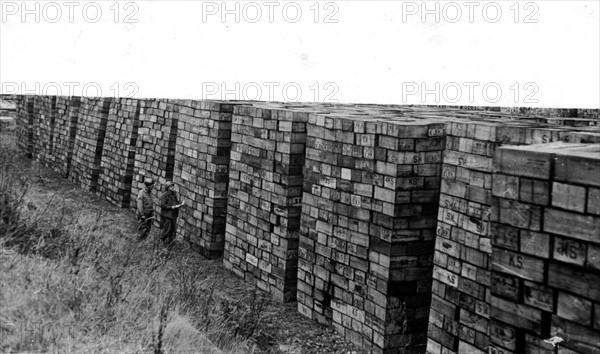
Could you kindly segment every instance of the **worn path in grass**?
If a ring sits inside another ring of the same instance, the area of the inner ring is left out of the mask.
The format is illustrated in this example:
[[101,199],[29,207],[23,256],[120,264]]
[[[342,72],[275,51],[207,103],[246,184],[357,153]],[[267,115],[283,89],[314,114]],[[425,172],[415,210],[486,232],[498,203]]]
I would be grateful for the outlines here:
[[[23,157],[13,160],[19,176],[27,178],[29,187],[22,209],[26,218],[41,214],[40,234],[36,240],[37,244],[27,252],[17,252],[15,247],[1,246],[0,271],[0,351],[23,351],[46,350],[80,352],[164,352],[181,353],[185,352],[216,353],[213,344],[226,353],[359,353],[330,329],[320,326],[297,313],[295,304],[283,304],[272,301],[265,295],[226,271],[218,260],[207,260],[179,243],[169,252],[153,244],[159,230],[154,229],[149,240],[141,243],[135,240],[136,225],[132,211],[115,207],[99,196],[85,192],[49,169]],[[0,131],[0,153],[17,157],[14,127]],[[51,248],[59,240],[65,245],[59,256]]]

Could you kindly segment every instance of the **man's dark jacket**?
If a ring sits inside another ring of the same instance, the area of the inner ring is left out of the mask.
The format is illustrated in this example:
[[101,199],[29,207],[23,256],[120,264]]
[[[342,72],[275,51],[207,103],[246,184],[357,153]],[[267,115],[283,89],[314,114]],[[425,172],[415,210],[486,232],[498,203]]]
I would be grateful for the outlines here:
[[180,204],[174,191],[167,190],[161,197],[161,218],[167,218],[172,219],[177,218],[179,212],[179,208],[172,209],[172,207]]

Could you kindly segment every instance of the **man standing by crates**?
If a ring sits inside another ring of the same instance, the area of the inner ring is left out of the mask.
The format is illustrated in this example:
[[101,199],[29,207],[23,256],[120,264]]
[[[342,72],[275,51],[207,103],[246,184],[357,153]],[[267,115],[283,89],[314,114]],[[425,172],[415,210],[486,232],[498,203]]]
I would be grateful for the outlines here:
[[162,230],[161,235],[161,239],[164,246],[169,246],[174,241],[176,233],[176,226],[179,209],[184,203],[180,203],[177,194],[174,189],[174,182],[167,182],[165,185],[165,191],[161,197],[161,226]]
[[151,193],[155,181],[151,178],[146,178],[144,181],[145,188],[140,190],[137,196],[137,208],[136,212],[138,220],[138,240],[141,241],[145,239],[148,235],[151,229],[152,223],[154,218],[153,205],[154,204],[152,200]]

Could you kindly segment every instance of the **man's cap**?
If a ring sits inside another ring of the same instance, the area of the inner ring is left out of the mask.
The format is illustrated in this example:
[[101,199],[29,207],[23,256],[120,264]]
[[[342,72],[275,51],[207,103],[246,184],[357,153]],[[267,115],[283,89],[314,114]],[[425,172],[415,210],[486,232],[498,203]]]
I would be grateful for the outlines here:
[[164,184],[165,188],[167,188],[171,186],[174,186],[174,182],[170,181],[169,181]]
[[154,180],[151,178],[145,178],[144,180],[144,184],[147,186],[152,186],[154,184]]

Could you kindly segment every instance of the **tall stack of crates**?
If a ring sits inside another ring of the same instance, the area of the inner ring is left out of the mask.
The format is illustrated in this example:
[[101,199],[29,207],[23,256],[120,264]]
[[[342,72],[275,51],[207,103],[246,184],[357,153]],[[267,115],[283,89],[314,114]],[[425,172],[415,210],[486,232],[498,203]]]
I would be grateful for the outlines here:
[[93,192],[97,189],[101,166],[101,160],[104,147],[104,141],[108,119],[108,113],[112,99],[108,98],[82,97],[80,106],[71,165],[71,170],[69,174],[69,180],[79,184],[85,190]]
[[53,151],[55,158],[54,162],[52,166],[54,170],[60,173],[63,177],[67,178],[71,169],[71,164],[75,142],[80,105],[81,101],[81,97],[73,97],[57,96],[53,143]]
[[487,353],[489,345],[491,292],[490,257],[492,253],[491,232],[490,227],[492,180],[495,150],[501,145],[526,145],[558,141],[561,129],[538,126],[540,124],[493,118],[475,120],[460,119],[450,122],[444,155],[441,190],[433,273],[433,292],[428,335],[428,352],[433,354],[448,353]]
[[36,115],[35,122],[36,130],[35,128],[34,149],[34,158],[43,164],[49,167],[53,165],[55,160],[54,151],[54,138],[56,110],[56,96],[35,96],[34,101],[34,111]]
[[433,107],[378,105],[291,104],[176,100],[18,96],[16,138],[22,152],[48,165],[86,189],[100,193],[119,206],[133,205],[146,176],[157,181],[153,199],[158,202],[165,181],[173,181],[185,205],[178,220],[182,236],[208,257],[224,256],[224,266],[283,302],[297,299],[299,312],[320,323],[330,325],[352,342],[374,353],[540,353],[567,354],[600,353],[600,132],[597,110],[551,110],[474,107]]
[[34,118],[33,114],[34,108],[34,96],[22,95],[18,98],[16,110],[16,121],[17,127],[16,131],[17,139],[17,144],[19,148],[27,157],[31,158],[33,155],[34,131]]
[[208,258],[222,257],[224,249],[231,142],[231,128],[234,103],[223,101],[189,101],[187,106],[180,104],[178,126],[178,137],[176,146],[174,180],[179,189],[179,193],[186,206],[181,209],[178,225],[179,234],[192,245],[192,247]]
[[133,174],[131,206],[135,208],[136,198],[143,185],[144,178],[148,177],[153,178],[156,183],[153,192],[153,198],[155,202],[155,213],[157,217],[160,213],[160,206],[158,202],[161,195],[165,190],[162,186],[165,182],[173,180],[179,111],[181,107],[176,100],[144,100],[141,104],[140,109],[138,135],[136,146]]
[[231,156],[229,174],[229,186],[224,258],[224,265],[240,277],[255,284],[259,288],[268,292],[276,299],[283,301],[295,300],[298,256],[298,245],[302,196],[303,172],[308,112],[301,109],[289,109],[273,104],[249,106],[235,106],[233,116]]
[[32,128],[33,132],[32,147],[32,158],[35,160],[40,161],[40,157],[42,148],[41,136],[43,135],[42,126],[42,120],[46,118],[41,116],[43,116],[43,109],[42,105],[43,97],[38,95],[34,95],[36,96],[32,96],[33,108],[33,123]]
[[104,148],[105,152],[102,156],[101,163],[101,172],[98,185],[98,193],[105,196],[107,200],[116,205],[123,208],[129,206],[131,202],[131,194],[135,156],[135,152],[138,134],[140,107],[140,101],[129,98],[113,99],[109,112]]
[[600,353],[600,145],[553,143],[555,144],[500,148],[497,153],[498,170],[493,177],[494,210],[492,227],[494,231],[492,260],[491,314],[492,318],[490,330],[492,351],[507,353],[554,353],[553,346],[545,341],[555,336],[563,341],[558,342],[558,353]]
[[377,119],[378,111],[370,114],[362,113],[311,115],[308,128],[302,220],[299,254],[298,289],[298,305],[300,313],[321,323],[333,324],[337,331],[361,347],[376,353],[401,352],[411,353],[424,352],[431,291],[431,274],[444,138],[444,124],[436,120],[418,120],[399,117],[392,119]]

